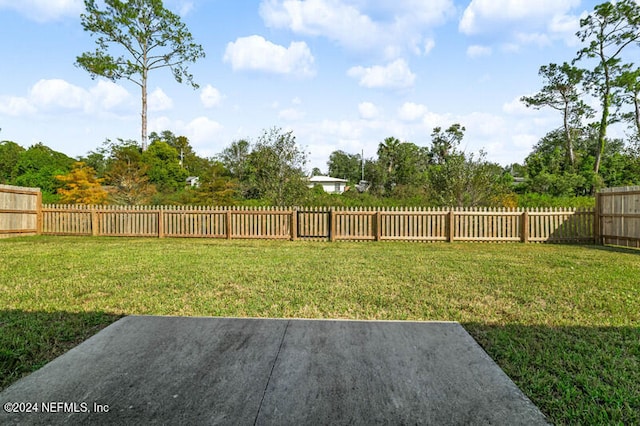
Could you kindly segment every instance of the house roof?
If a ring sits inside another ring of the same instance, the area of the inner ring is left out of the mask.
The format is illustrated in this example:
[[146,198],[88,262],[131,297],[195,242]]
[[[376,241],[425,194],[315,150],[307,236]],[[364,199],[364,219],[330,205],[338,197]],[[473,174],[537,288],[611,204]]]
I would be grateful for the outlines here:
[[314,183],[347,183],[348,181],[344,179],[335,178],[327,176],[314,176],[309,179],[309,182]]

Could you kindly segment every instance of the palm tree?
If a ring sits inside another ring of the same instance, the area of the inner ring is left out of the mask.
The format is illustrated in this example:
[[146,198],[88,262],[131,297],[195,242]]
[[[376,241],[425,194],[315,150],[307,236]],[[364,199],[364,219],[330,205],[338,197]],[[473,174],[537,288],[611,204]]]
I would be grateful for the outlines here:
[[384,142],[380,143],[377,152],[379,160],[384,164],[390,175],[395,168],[397,163],[398,149],[401,142],[397,138],[393,137],[387,137]]

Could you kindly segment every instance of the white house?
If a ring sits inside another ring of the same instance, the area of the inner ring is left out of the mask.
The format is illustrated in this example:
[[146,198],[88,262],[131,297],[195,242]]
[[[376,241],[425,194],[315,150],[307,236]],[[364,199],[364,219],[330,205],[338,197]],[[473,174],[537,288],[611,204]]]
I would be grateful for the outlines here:
[[199,177],[194,176],[190,176],[186,178],[186,184],[191,187],[195,187],[197,188],[200,186]]
[[316,185],[321,185],[325,192],[329,193],[338,194],[342,194],[346,188],[347,180],[325,176],[314,176],[309,179],[308,187],[312,188]]

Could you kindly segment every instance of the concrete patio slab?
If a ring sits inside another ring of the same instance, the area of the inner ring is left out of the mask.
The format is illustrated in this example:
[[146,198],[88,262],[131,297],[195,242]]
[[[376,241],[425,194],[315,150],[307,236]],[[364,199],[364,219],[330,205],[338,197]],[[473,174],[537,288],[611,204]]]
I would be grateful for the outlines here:
[[0,424],[227,424],[231,425],[378,424],[457,424],[528,425],[547,424],[545,417],[523,394],[458,323],[159,317],[133,317],[121,319],[78,346],[0,393]]

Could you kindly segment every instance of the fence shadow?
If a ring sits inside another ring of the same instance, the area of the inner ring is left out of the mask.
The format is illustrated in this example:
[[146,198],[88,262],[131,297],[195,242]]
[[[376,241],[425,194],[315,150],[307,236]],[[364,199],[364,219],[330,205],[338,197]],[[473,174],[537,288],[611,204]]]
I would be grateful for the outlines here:
[[540,223],[540,227],[550,229],[548,236],[547,242],[552,243],[574,243],[595,244],[594,227],[594,213],[589,210],[578,210],[574,212],[559,213],[555,216],[544,216],[539,218],[547,223]]
[[80,313],[60,312],[30,312],[18,310],[0,310],[0,391],[22,377],[36,370],[98,332],[105,327],[123,316],[102,312],[84,312]]
[[639,424],[640,418],[640,327],[557,327],[510,324],[506,325],[494,325],[471,322],[462,325],[530,399],[554,422],[566,423],[568,412],[574,424]]
[[640,249],[638,248],[620,246],[604,245],[597,245],[592,245],[584,246],[591,249],[603,251],[623,254],[638,255],[640,256]]

